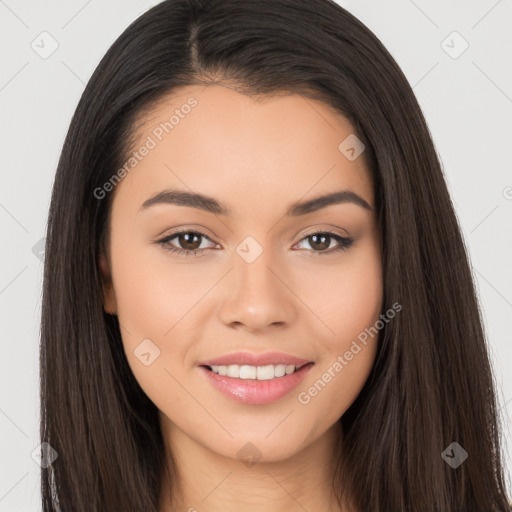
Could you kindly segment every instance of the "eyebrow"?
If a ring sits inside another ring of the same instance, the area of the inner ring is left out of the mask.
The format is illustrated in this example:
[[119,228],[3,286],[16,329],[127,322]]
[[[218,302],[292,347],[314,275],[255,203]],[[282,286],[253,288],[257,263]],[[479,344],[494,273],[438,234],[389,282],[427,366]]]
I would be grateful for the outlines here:
[[[171,204],[179,206],[190,207],[221,215],[232,216],[232,210],[222,203],[211,197],[198,193],[194,193],[177,190],[164,190],[148,199],[141,205],[140,210],[144,210],[156,204]],[[293,203],[286,212],[286,216],[295,217],[311,213],[334,204],[350,203],[355,204],[367,210],[373,210],[369,203],[354,192],[347,190],[341,190],[325,195],[320,196],[307,201]]]

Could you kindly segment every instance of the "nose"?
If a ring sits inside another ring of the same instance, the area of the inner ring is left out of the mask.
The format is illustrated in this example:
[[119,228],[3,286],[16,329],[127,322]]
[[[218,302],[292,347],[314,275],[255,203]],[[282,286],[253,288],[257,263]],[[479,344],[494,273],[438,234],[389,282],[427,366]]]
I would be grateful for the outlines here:
[[229,326],[245,329],[252,332],[263,330],[272,327],[283,327],[292,323],[296,317],[298,300],[293,290],[293,282],[290,287],[291,273],[272,259],[270,250],[265,250],[253,261],[249,263],[237,254],[234,257],[234,267],[227,277],[225,285],[225,299],[220,312],[222,322]]

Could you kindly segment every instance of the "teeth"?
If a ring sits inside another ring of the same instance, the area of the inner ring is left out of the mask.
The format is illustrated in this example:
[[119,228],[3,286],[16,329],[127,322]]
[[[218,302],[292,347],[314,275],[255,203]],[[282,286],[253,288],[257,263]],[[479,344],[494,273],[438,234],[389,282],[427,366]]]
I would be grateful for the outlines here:
[[280,364],[278,365],[255,366],[245,365],[211,366],[211,370],[219,375],[243,379],[269,380],[274,378],[292,374],[296,371],[297,367],[293,365],[288,365]]

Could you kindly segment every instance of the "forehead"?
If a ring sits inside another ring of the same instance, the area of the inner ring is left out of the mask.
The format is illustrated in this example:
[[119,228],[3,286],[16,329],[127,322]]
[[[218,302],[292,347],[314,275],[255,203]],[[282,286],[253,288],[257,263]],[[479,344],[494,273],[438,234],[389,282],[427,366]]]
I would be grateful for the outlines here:
[[137,209],[151,195],[169,188],[197,192],[216,197],[229,206],[231,211],[253,213],[255,207],[269,207],[275,202],[290,204],[298,200],[342,189],[352,190],[373,204],[373,194],[370,174],[362,155],[354,159],[347,158],[345,141],[354,137],[354,130],[348,120],[323,103],[295,94],[254,98],[220,85],[183,87],[162,99],[137,121],[135,143],[126,157],[125,173],[115,191],[116,201],[127,200]]

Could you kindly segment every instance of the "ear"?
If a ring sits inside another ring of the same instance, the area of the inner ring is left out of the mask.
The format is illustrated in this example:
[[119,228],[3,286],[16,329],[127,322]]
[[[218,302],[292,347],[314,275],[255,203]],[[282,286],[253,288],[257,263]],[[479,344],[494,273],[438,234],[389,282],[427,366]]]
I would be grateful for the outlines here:
[[99,260],[99,267],[101,272],[102,278],[103,300],[103,307],[106,313],[113,314],[117,314],[117,307],[114,289],[108,261],[103,249],[102,249],[100,253]]

